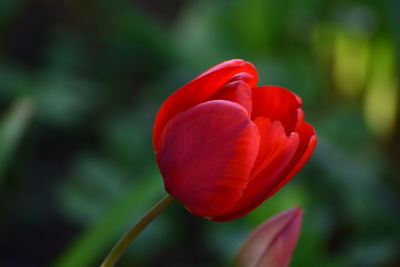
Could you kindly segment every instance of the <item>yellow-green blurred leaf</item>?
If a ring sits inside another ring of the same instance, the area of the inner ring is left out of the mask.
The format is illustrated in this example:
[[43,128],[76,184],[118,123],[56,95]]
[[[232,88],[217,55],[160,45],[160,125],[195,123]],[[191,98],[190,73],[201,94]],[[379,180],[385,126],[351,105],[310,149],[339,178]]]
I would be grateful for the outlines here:
[[33,111],[33,103],[28,99],[20,99],[13,105],[8,113],[3,119],[0,123],[0,184],[3,179],[8,164],[11,159],[13,154],[30,119]]

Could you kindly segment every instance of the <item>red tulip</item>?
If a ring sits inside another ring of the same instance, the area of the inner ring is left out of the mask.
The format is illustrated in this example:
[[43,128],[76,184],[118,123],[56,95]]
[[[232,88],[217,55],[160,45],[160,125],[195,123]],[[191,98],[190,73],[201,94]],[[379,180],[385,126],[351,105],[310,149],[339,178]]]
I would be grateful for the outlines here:
[[280,213],[272,217],[254,230],[238,252],[235,263],[239,267],[285,267],[289,265],[290,261],[300,233],[303,213],[299,206]]
[[288,90],[277,86],[256,86],[258,75],[256,69],[251,63],[238,59],[234,59],[219,64],[204,72],[168,97],[161,107],[156,117],[153,132],[153,145],[156,152],[156,159],[163,177],[166,190],[173,197],[181,201],[188,210],[196,215],[203,216],[215,221],[228,221],[247,214],[276,192],[296,174],[309,158],[316,144],[317,139],[313,127],[304,121],[300,97]]

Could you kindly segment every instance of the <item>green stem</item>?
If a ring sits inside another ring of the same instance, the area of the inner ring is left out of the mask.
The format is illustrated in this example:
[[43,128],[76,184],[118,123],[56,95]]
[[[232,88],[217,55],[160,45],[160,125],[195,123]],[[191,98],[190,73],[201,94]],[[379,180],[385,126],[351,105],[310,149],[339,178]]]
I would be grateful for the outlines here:
[[118,242],[113,248],[101,265],[101,267],[111,267],[115,265],[115,264],[123,254],[129,245],[153,220],[156,217],[167,207],[173,202],[173,198],[168,195],[166,195],[156,204],[138,221],[131,228]]

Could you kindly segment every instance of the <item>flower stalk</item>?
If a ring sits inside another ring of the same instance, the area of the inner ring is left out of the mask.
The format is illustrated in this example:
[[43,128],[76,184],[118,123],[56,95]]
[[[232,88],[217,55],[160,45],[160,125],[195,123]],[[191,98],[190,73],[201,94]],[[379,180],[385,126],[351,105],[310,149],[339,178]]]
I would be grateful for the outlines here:
[[114,266],[126,250],[130,244],[149,224],[162,212],[172,203],[174,199],[170,196],[166,195],[156,204],[140,219],[134,224],[131,228],[118,242],[113,248],[101,265],[101,267],[110,267]]

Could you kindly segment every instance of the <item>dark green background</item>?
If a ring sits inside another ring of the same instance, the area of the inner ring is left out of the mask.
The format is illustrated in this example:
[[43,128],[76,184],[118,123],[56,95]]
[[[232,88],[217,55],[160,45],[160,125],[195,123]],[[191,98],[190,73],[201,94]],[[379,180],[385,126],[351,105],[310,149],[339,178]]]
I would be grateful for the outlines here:
[[158,107],[168,95],[207,68],[227,59],[240,58],[254,62],[260,74],[260,85],[272,84],[290,88],[303,98],[306,120],[315,126],[319,139],[317,149],[304,169],[285,187],[251,214],[229,223],[217,223],[193,216],[177,203],[159,217],[130,248],[119,266],[231,266],[235,251],[254,227],[273,214],[300,203],[305,211],[302,233],[291,267],[400,266],[400,138],[400,107],[398,54],[400,42],[400,2],[396,0],[370,1],[297,0],[175,1],[37,0],[24,1],[0,0],[0,266],[97,266],[117,239],[141,214],[164,194],[161,178],[155,163],[151,142],[152,123]]

